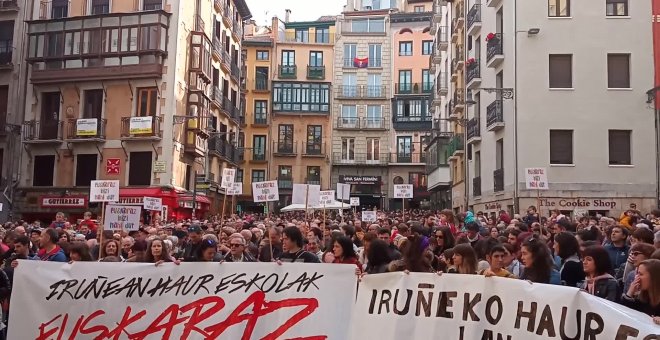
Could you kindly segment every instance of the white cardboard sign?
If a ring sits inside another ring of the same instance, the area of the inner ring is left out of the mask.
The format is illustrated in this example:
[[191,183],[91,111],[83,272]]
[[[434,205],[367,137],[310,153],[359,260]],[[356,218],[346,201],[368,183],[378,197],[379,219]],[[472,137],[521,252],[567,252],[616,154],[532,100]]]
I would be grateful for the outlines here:
[[374,211],[368,210],[364,210],[366,211],[362,211],[361,220],[365,222],[376,222],[377,220],[377,213]]
[[252,183],[253,201],[256,202],[260,202],[279,201],[278,182],[276,180],[272,181],[256,182]]
[[413,185],[411,184],[402,184],[398,185],[394,185],[394,198],[413,198]]
[[360,198],[358,197],[350,197],[350,205],[353,206],[360,206]]
[[227,188],[226,191],[227,195],[232,196],[242,195],[243,193],[243,183],[241,182],[235,182],[233,183],[232,183],[231,187]]
[[292,204],[300,204],[307,205],[307,207],[312,207],[320,205],[320,185],[300,184],[293,184],[292,199]]
[[162,198],[144,197],[143,202],[143,207],[145,210],[156,211],[161,211],[162,209]]
[[337,189],[336,193],[337,195],[337,199],[342,200],[347,200],[350,198],[351,186],[350,184],[338,183],[337,184]]
[[221,181],[221,188],[227,189],[231,187],[231,186],[234,182],[236,171],[235,169],[225,168],[224,170],[223,168],[223,173]]
[[320,191],[320,200],[319,205],[324,207],[331,204],[334,200],[335,195],[335,191],[333,190],[330,190],[326,191]]
[[531,190],[549,190],[546,168],[525,168],[526,189]]
[[136,206],[107,205],[104,214],[104,225],[107,230],[119,231],[123,230],[130,231],[137,231],[140,225],[141,207]]
[[91,181],[90,188],[90,202],[117,202],[119,199],[119,180],[95,180]]

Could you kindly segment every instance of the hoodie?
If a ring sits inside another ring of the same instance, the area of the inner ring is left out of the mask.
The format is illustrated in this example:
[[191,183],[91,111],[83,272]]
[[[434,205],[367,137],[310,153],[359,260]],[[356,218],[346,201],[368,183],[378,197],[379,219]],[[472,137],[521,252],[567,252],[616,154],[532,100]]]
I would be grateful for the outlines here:
[[55,246],[52,251],[48,252],[46,252],[45,248],[40,249],[37,254],[40,260],[44,261],[63,262],[67,262],[67,259],[65,254],[62,248],[58,246]]
[[617,302],[619,295],[620,297],[618,284],[616,280],[612,275],[608,274],[604,274],[591,278],[587,278],[583,283],[580,288],[586,290],[589,294],[612,301]]

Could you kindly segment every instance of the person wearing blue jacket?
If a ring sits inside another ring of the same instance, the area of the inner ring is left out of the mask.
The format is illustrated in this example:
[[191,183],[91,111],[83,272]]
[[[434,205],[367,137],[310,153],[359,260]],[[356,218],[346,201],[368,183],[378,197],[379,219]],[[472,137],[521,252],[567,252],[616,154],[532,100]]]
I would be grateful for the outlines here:
[[52,228],[48,228],[42,231],[39,243],[40,243],[40,248],[37,254],[40,260],[44,261],[63,262],[68,262],[67,258],[62,248],[57,245],[58,238],[58,234],[56,230]]
[[626,228],[622,226],[613,226],[609,231],[609,238],[611,242],[605,245],[604,247],[608,254],[611,264],[611,268],[616,269],[626,262],[628,258],[629,248],[627,244],[627,239],[629,234]]

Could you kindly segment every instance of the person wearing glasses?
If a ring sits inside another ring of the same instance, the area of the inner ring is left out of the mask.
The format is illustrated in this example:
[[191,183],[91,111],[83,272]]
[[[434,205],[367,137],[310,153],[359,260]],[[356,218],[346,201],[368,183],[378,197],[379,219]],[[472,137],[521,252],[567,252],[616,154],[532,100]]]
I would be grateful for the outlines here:
[[246,250],[246,242],[244,237],[238,233],[230,235],[228,244],[230,249],[229,253],[225,255],[224,262],[256,262],[253,256],[249,254]]

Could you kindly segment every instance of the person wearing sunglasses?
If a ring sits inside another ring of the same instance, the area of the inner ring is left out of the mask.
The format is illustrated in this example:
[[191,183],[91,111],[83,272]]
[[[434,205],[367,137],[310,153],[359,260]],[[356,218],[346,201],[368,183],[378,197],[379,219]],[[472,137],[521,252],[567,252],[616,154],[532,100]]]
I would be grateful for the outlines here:
[[256,262],[253,256],[246,251],[246,242],[244,237],[238,233],[230,235],[228,245],[231,251],[225,256],[224,261],[227,262]]

